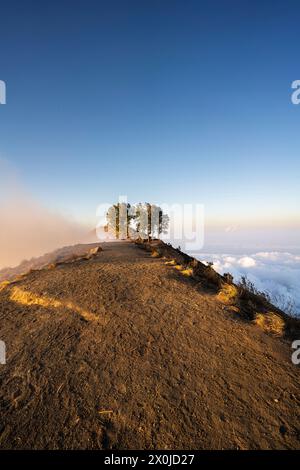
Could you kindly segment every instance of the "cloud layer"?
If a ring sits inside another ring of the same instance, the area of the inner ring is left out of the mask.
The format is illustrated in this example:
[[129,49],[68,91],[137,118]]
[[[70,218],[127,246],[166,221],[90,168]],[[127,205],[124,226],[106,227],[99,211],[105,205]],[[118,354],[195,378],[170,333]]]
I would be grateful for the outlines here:
[[249,255],[211,254],[202,254],[198,258],[204,261],[213,261],[215,270],[220,273],[230,272],[234,277],[235,281],[246,275],[249,280],[254,283],[255,287],[260,291],[267,292],[270,296],[273,303],[289,313],[293,313],[300,317],[300,256],[286,252],[274,252],[259,252]]

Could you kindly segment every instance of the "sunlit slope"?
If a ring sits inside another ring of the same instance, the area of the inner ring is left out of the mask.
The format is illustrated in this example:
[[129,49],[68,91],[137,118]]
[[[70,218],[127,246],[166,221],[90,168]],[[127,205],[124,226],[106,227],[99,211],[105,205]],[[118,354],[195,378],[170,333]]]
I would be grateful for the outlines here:
[[0,366],[0,448],[121,448],[200,449],[299,448],[298,416],[299,410],[299,370],[291,361],[291,344],[288,338],[267,334],[257,325],[243,318],[212,289],[193,279],[190,271],[157,255],[140,249],[132,243],[103,243],[103,251],[90,257],[50,265],[39,271],[32,271],[15,282],[3,284],[0,293],[0,339],[6,342],[8,364]]

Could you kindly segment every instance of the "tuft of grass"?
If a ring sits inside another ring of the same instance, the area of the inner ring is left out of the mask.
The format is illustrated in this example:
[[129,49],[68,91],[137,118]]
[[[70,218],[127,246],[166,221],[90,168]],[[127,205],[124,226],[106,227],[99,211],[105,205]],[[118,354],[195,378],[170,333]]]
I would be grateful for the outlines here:
[[162,256],[161,253],[157,250],[153,250],[151,254],[151,257],[156,258],[158,258]]
[[0,283],[0,292],[6,288],[10,283],[10,281],[4,281]]
[[217,299],[221,302],[225,304],[234,304],[238,298],[238,290],[236,286],[232,284],[229,284],[225,283],[217,295]]
[[256,313],[254,320],[254,323],[264,330],[265,332],[273,334],[277,336],[282,336],[284,332],[285,328],[285,322],[283,318],[279,315],[276,313],[272,312],[269,312],[265,313]]
[[175,266],[176,265],[176,261],[177,260],[173,259],[169,261],[164,262],[166,263],[164,264],[171,266]]
[[268,294],[269,293],[259,291],[255,286],[253,282],[250,281],[247,277],[248,276],[243,276],[238,284],[239,294],[240,298],[247,301],[257,302],[258,301],[263,305],[267,302],[271,302],[270,298]]
[[183,270],[182,269],[181,273],[186,276],[189,277],[193,276],[193,269],[191,268],[187,268]]
[[180,271],[182,271],[184,268],[182,265],[178,264],[174,266],[175,268],[176,269]]

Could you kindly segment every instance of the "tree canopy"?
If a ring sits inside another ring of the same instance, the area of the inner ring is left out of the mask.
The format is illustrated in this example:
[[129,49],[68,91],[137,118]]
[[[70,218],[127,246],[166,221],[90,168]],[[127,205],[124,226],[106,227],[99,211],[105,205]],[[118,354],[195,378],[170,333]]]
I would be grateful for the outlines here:
[[169,224],[169,219],[168,215],[163,213],[162,208],[154,204],[146,203],[139,203],[132,206],[128,203],[123,202],[114,204],[109,208],[106,215],[107,225],[107,231],[117,239],[138,238],[146,239],[155,238],[159,238],[160,234],[167,232]]

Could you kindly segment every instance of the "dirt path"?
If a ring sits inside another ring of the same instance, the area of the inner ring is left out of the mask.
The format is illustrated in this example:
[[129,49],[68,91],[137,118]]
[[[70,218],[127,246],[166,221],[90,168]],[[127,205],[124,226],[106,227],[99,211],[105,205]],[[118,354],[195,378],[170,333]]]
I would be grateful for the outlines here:
[[0,293],[0,339],[7,343],[7,365],[0,365],[0,448],[55,448],[206,449],[300,448],[299,413],[299,367],[292,364],[290,343],[267,335],[251,324],[238,319],[223,309],[212,293],[200,289],[195,282],[183,276],[161,259],[151,258],[149,254],[128,242],[102,244],[104,251],[92,260],[82,261],[32,273],[16,284],[7,285]]

